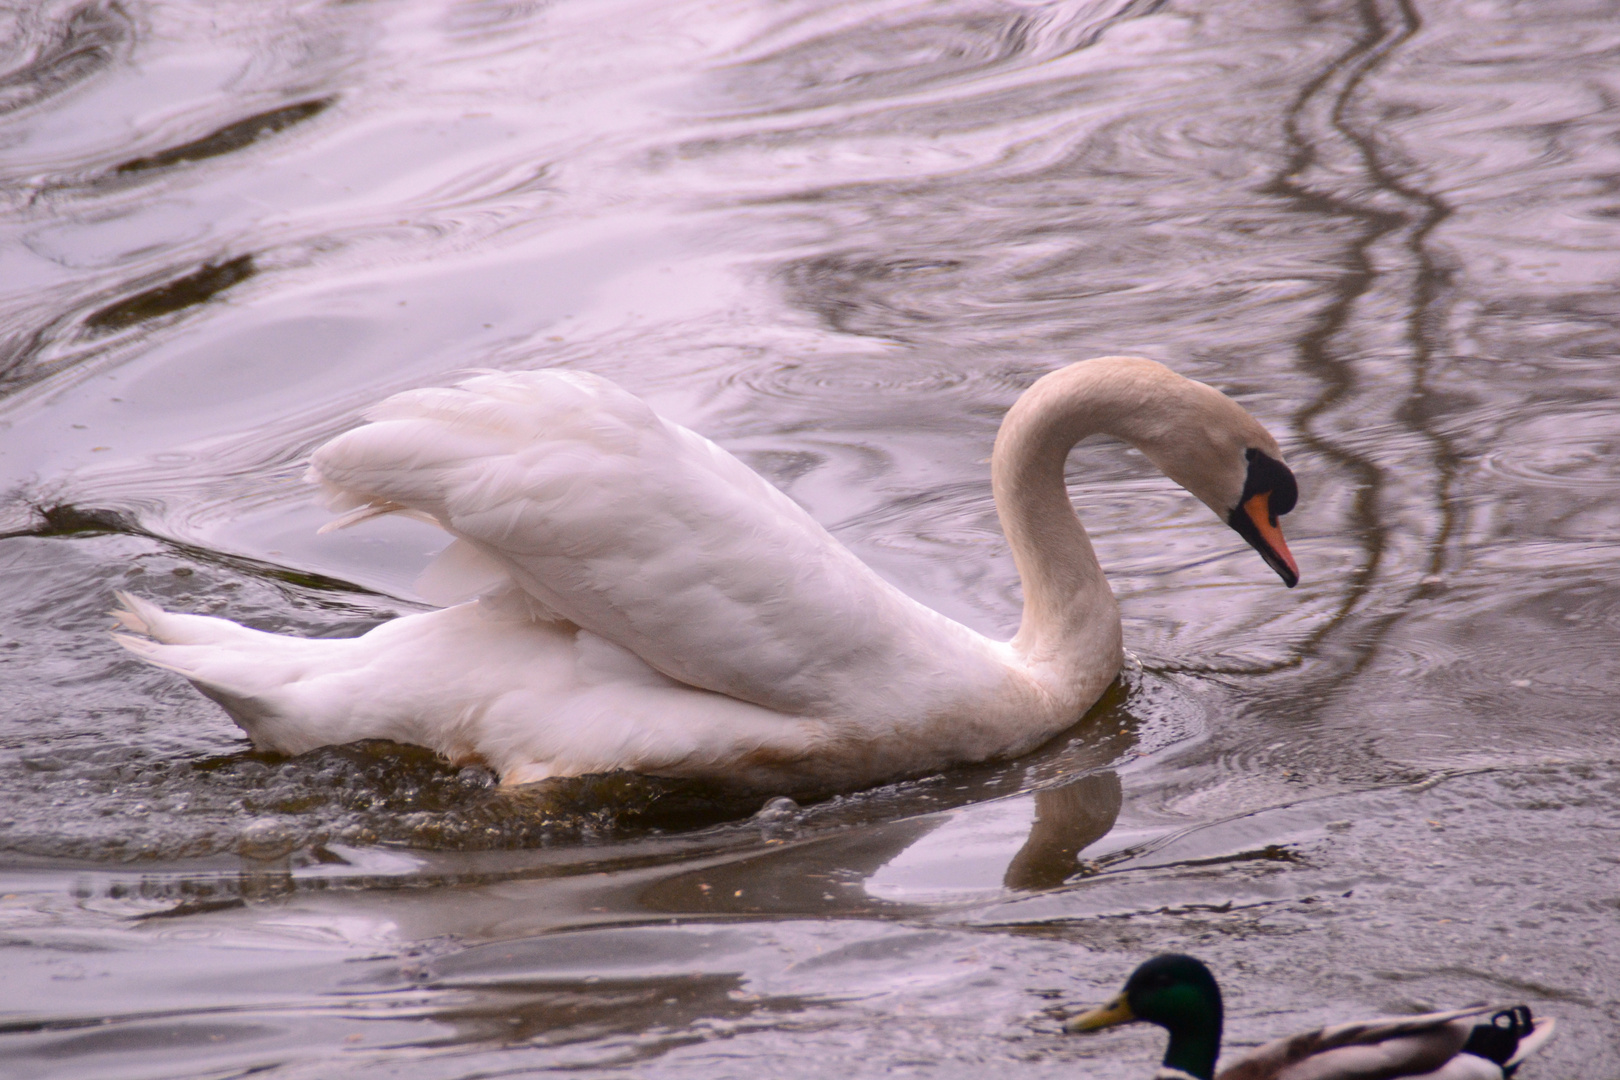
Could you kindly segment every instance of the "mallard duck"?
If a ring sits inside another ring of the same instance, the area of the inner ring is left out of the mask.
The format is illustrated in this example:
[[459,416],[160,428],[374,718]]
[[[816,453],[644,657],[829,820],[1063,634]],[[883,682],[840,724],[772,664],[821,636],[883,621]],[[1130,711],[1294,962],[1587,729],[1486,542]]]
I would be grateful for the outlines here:
[[1340,1024],[1273,1040],[1216,1074],[1215,1067],[1221,1041],[1223,1010],[1220,988],[1206,965],[1191,956],[1167,953],[1144,962],[1131,975],[1121,993],[1108,1003],[1068,1020],[1067,1031],[1089,1031],[1140,1020],[1167,1028],[1171,1040],[1155,1080],[1394,1080],[1399,1077],[1432,1080],[1502,1080],[1513,1075],[1520,1063],[1550,1038],[1556,1023],[1551,1018],[1534,1019],[1525,1005],[1494,1011],[1489,1007]]
[[342,515],[336,528],[395,512],[433,522],[458,538],[425,574],[424,594],[451,607],[397,619],[356,638],[307,640],[263,633],[217,618],[172,613],[123,594],[121,642],[147,661],[177,671],[225,708],[261,750],[290,754],[369,737],[428,746],[455,762],[485,762],[509,784],[615,770],[720,781],[766,791],[838,790],[1028,751],[1076,722],[1116,677],[1123,659],[1119,610],[1065,489],[1065,458],[1079,439],[1106,433],[1132,444],[1239,533],[1292,588],[1299,573],[1277,523],[1296,504],[1296,482],[1271,434],[1229,397],[1145,358],[1109,357],[1076,363],[1039,378],[1008,412],[995,443],[990,473],[994,496],[1027,603],[1012,641],[994,641],[915,602],[864,565],[793,501],[716,444],[659,416],[642,401],[598,376],[559,370],[479,375],[451,388],[402,392],[370,410],[366,423],[317,448],[308,474]]

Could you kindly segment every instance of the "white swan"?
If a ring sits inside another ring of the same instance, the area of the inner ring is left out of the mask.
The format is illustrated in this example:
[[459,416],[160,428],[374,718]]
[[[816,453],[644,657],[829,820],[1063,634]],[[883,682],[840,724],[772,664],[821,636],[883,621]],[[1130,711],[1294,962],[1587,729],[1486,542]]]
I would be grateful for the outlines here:
[[121,593],[121,642],[146,660],[182,674],[229,712],[260,749],[289,754],[369,737],[423,745],[456,762],[484,761],[508,784],[621,769],[790,793],[846,789],[962,763],[1021,754],[1075,723],[1115,678],[1123,658],[1118,608],[1064,487],[1065,456],[1079,439],[1100,432],[1126,440],[1230,523],[1292,587],[1298,572],[1276,523],[1295,504],[1296,486],[1274,439],[1235,402],[1150,360],[1114,356],[1077,363],[1040,378],[1006,415],[995,444],[991,476],[997,505],[1027,601],[1013,641],[995,642],[913,601],[867,568],[796,504],[716,444],[660,417],[640,400],[597,376],[556,370],[475,376],[455,388],[401,392],[369,411],[368,422],[317,449],[309,473],[345,514],[328,529],[399,511],[433,521],[458,538],[424,576],[423,594],[443,601],[458,589],[479,599],[391,621],[353,640],[298,639],[246,629],[223,619],[171,613]]

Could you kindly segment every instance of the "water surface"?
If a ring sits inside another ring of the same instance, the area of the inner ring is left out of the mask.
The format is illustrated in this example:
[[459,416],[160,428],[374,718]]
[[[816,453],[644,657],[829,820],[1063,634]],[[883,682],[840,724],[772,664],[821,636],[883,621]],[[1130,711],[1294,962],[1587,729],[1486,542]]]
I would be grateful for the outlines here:
[[[871,2],[679,0],[166,3],[45,0],[0,9],[0,829],[0,1075],[23,1077],[644,1075],[649,1076],[1147,1076],[1163,1041],[1150,1029],[1064,1037],[1055,1014],[1106,997],[1142,957],[1171,948],[1205,956],[1226,984],[1232,1044],[1355,1015],[1520,999],[1564,1026],[1524,1077],[1620,1077],[1620,732],[1620,475],[1616,400],[1620,9],[1600,2]],[[1030,756],[795,807],[629,777],[590,778],[517,793],[404,748],[361,744],[287,760],[251,753],[238,729],[180,679],[131,660],[104,634],[114,589],[299,635],[350,635],[422,605],[411,583],[444,539],[407,521],[316,536],[326,516],[299,479],[307,452],[384,394],[482,368],[571,367],[606,375],[746,459],[905,591],[985,632],[1011,634],[1022,602],[991,503],[986,460],[1001,414],[1034,378],[1069,360],[1121,351],[1154,357],[1231,392],[1280,436],[1303,493],[1286,525],[1305,580],[1290,592],[1229,531],[1122,446],[1085,443],[1071,457],[1070,486],[1120,599],[1133,661],[1113,693],[1073,730]]]

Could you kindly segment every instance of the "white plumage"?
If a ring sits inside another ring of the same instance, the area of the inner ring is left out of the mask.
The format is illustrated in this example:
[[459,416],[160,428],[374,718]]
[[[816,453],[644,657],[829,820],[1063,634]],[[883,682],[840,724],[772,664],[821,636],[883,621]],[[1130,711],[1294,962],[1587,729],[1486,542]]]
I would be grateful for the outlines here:
[[127,596],[120,623],[148,638],[119,637],[143,658],[181,673],[227,709],[261,749],[290,753],[367,737],[427,745],[454,760],[484,760],[509,783],[615,769],[711,778],[761,790],[830,790],[1027,750],[1076,721],[1116,675],[1121,657],[1117,609],[1063,488],[1062,459],[1078,437],[1106,430],[1133,442],[1224,517],[1240,509],[1251,448],[1280,461],[1275,442],[1235,402],[1147,360],[1111,358],[1072,365],[1041,380],[1012,410],[998,438],[994,470],[998,502],[1028,597],[1024,626],[1012,643],[995,642],[915,602],[872,572],[791,500],[714,443],[660,417],[636,397],[595,376],[559,370],[475,376],[458,386],[398,393],[367,413],[368,422],[317,449],[309,469],[346,525],[398,511],[436,523],[458,538],[423,577],[423,592],[436,600],[479,599],[385,624],[354,640],[300,640],[248,630],[222,619],[169,613]]

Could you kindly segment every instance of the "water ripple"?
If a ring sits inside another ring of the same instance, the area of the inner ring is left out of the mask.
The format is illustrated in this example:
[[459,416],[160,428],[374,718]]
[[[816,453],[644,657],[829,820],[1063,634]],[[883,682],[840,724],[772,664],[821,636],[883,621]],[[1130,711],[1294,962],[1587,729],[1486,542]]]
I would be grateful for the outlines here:
[[124,8],[116,2],[80,3],[48,2],[9,13],[7,40],[2,43],[5,55],[23,58],[0,73],[0,117],[40,104],[85,83],[127,55],[136,34]]
[[[1023,943],[1040,962],[960,1046],[967,1061],[1024,1027],[1029,985],[1077,988],[1072,949],[1197,941],[1260,994],[1315,988],[1347,1011],[1413,1004],[1285,964],[1267,935],[1336,930],[1357,956],[1388,939],[1428,978],[1460,949],[1483,971],[1513,947],[1534,964],[1602,947],[1605,779],[1612,771],[1616,553],[1614,382],[1620,155],[1611,80],[1620,31],[1604,4],[1251,3],[749,0],[428,0],[404,5],[49,2],[11,17],[0,89],[0,348],[3,352],[0,658],[9,709],[0,730],[0,848],[38,868],[67,857],[101,863],[86,894],[41,903],[67,942],[107,909],[170,949],[210,926],[281,918],[322,943],[536,933],[583,920],[751,917],[779,935],[800,914],[826,939],[829,977],[881,999],[926,949],[877,976],[852,934],[947,915],[905,875],[926,863],[940,881],[978,857],[988,893],[1044,913]],[[1094,715],[1040,753],[750,819],[751,809],[608,777],[528,802],[410,751],[371,746],[284,760],[253,756],[221,713],[168,674],[135,667],[103,634],[114,587],[300,634],[350,634],[398,612],[432,541],[382,524],[308,540],[321,516],[297,476],[308,450],[380,395],[480,368],[577,367],[609,376],[755,465],[901,588],[991,633],[1010,634],[1022,602],[989,494],[987,457],[1004,410],[1041,373],[1086,354],[1147,354],[1232,393],[1279,435],[1303,493],[1286,527],[1305,581],[1284,591],[1231,532],[1118,445],[1082,444],[1070,462],[1070,490],[1120,597],[1134,668]],[[1003,874],[1034,797],[1076,778],[1117,778],[1119,824],[1097,857]],[[714,979],[666,1016],[683,1039],[740,986]],[[1080,1049],[1019,1035],[1020,1067],[1069,1069]],[[576,1034],[537,989],[526,1032]],[[1567,880],[1520,860],[1500,893],[1475,881],[1528,848]],[[448,1027],[487,1043],[500,1025],[445,1005]],[[716,1057],[664,1055],[669,1074],[714,1075]],[[1449,880],[1440,860],[1459,868],[1442,928],[1427,883]],[[1613,1062],[1572,1023],[1569,1061]],[[1087,1058],[1098,1075],[1142,1075],[1141,1062]],[[25,986],[62,999],[45,958]],[[854,1019],[848,1041],[870,1056],[875,1025]],[[1465,798],[1431,785],[1484,769]],[[1557,780],[1532,775],[1548,755],[1575,760]],[[350,938],[338,911],[376,918]],[[128,1018],[132,1039],[170,1030]],[[1330,922],[1333,904],[1376,918]]]

